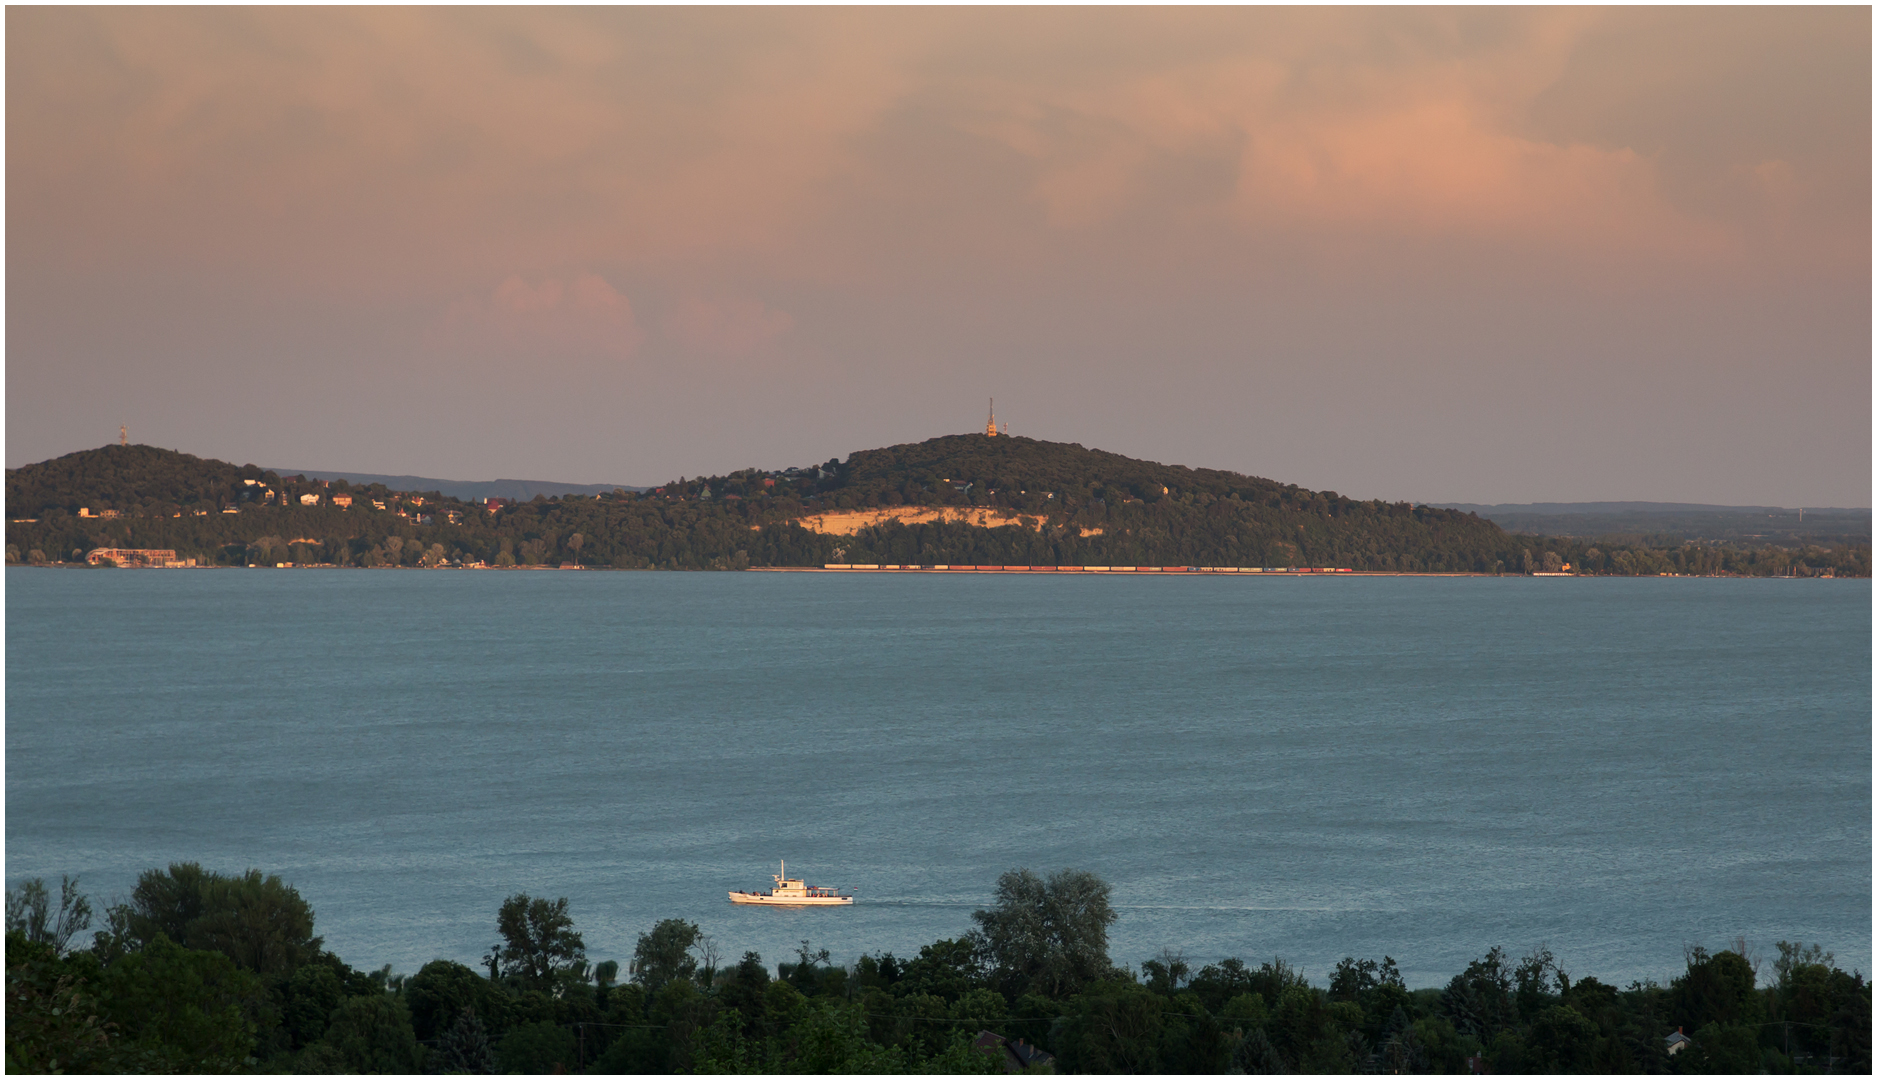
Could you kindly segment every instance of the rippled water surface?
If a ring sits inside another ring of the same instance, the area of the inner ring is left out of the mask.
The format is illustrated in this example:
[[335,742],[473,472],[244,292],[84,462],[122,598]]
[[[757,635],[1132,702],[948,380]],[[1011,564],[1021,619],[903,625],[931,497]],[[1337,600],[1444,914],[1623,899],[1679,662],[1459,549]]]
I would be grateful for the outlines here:
[[[127,892],[139,870],[176,860],[281,873],[312,901],[327,944],[358,968],[478,959],[494,939],[494,910],[513,891],[567,897],[594,959],[629,957],[635,936],[663,916],[697,920],[727,954],[786,959],[804,937],[841,959],[957,935],[1010,867],[1093,869],[1115,886],[1114,959],[1133,964],[1171,946],[1196,959],[1287,957],[1319,981],[1342,955],[1394,955],[1414,986],[1443,981],[1489,947],[1549,945],[1568,971],[1618,981],[1674,974],[1688,942],[1815,940],[1868,973],[1871,954],[1871,595],[1868,581],[1178,578],[357,571],[10,571],[6,572],[6,881],[72,871],[99,901]],[[830,912],[733,909],[725,891],[766,885],[778,857],[814,882],[854,889],[861,903]]]

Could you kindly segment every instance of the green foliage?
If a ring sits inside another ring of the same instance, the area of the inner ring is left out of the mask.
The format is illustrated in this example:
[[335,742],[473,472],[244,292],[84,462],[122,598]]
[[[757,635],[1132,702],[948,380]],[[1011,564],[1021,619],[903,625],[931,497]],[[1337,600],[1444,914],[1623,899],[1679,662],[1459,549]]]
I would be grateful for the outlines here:
[[1190,972],[1190,967],[1183,955],[1170,950],[1163,950],[1160,956],[1141,962],[1142,975],[1150,989],[1156,993],[1171,995],[1184,984]]
[[283,1024],[295,1047],[303,1048],[317,1041],[325,1035],[334,1013],[345,996],[345,989],[338,974],[329,965],[309,964],[297,970],[288,981],[283,1012]]
[[617,960],[608,960],[594,965],[592,969],[592,977],[596,986],[603,989],[610,987],[617,979],[620,966]]
[[648,994],[655,994],[668,983],[677,980],[689,981],[697,975],[697,963],[690,951],[699,943],[701,932],[697,924],[679,919],[666,919],[658,922],[650,932],[640,934],[629,969],[632,980],[644,988]]
[[104,968],[99,983],[102,1017],[159,1066],[151,1071],[199,1072],[230,1072],[246,1067],[255,1048],[257,1029],[278,1022],[260,979],[219,952],[184,948],[160,932],[139,950],[124,956]]
[[1461,1034],[1445,1017],[1438,1015],[1422,1015],[1412,1022],[1412,1035],[1430,1064],[1430,1071],[1448,1073],[1467,1072],[1465,1060],[1482,1049],[1477,1039]]
[[1066,1071],[1144,1073],[1162,1071],[1161,1043],[1166,1025],[1167,1002],[1164,998],[1131,981],[1113,980],[1092,984],[1071,1000],[1068,1018],[1056,1047],[1062,1065]]
[[1229,957],[1217,964],[1205,965],[1191,981],[1188,988],[1200,997],[1202,1002],[1209,1011],[1218,1013],[1226,1003],[1251,992],[1251,971],[1239,958]]
[[1776,988],[1782,991],[1786,990],[1792,982],[1797,972],[1807,968],[1829,968],[1835,958],[1818,944],[1807,945],[1780,940],[1775,945],[1779,955],[1773,966]]
[[1274,1002],[1265,1030],[1282,1059],[1301,1072],[1351,1072],[1355,1065],[1346,1037],[1346,1030],[1338,1023],[1345,1015],[1333,1010],[1325,995],[1307,987],[1291,987]]
[[1352,957],[1340,961],[1332,973],[1327,994],[1331,1001],[1357,1005],[1364,1018],[1359,1027],[1370,1044],[1380,1044],[1390,1033],[1383,1028],[1398,1012],[1405,1018],[1405,1011],[1412,1003],[1395,961],[1386,955],[1379,963],[1371,959],[1358,960]]
[[504,1073],[539,1074],[577,1072],[577,1040],[573,1032],[551,1022],[537,1022],[515,1026],[500,1040],[495,1049],[495,1060]]
[[539,988],[564,979],[585,977],[585,951],[582,936],[574,930],[567,897],[551,902],[543,898],[532,898],[524,893],[509,897],[498,910],[498,930],[504,941],[492,947],[485,960],[497,969],[502,977],[515,980],[523,986]]
[[[927,944],[910,962],[880,953],[841,967],[807,941],[777,980],[754,952],[705,980],[693,957],[703,937],[696,924],[666,919],[641,936],[630,983],[613,985],[611,963],[595,965],[596,983],[577,978],[585,959],[547,946],[573,932],[564,905],[513,896],[525,936],[502,947],[549,954],[549,966],[493,980],[458,962],[439,960],[402,979],[386,968],[367,976],[317,948],[298,965],[264,975],[235,959],[278,954],[242,945],[243,935],[206,935],[221,947],[201,950],[171,940],[164,926],[190,933],[259,896],[293,916],[283,938],[309,943],[311,911],[298,918],[297,896],[255,873],[224,879],[183,863],[144,875],[133,902],[111,908],[96,948],[59,955],[51,933],[28,936],[30,927],[57,925],[49,889],[36,923],[32,896],[20,890],[8,939],[7,1059],[9,1071],[590,1072],[994,1072],[1004,1059],[971,1049],[981,1031],[1055,1055],[1058,1071],[1461,1073],[1476,1054],[1492,1072],[1868,1071],[1871,991],[1861,975],[1836,968],[1823,948],[1780,943],[1772,987],[1758,988],[1744,945],[1717,953],[1691,948],[1686,970],[1667,988],[1644,982],[1619,990],[1590,977],[1571,981],[1542,947],[1514,964],[1495,947],[1440,989],[1406,990],[1394,960],[1343,959],[1320,990],[1280,958],[1253,968],[1234,957],[1205,965],[1189,980],[1186,959],[1170,949],[1141,964],[1142,981],[1105,961],[1106,886],[1063,873],[1044,880],[1014,870],[973,937]],[[1061,962],[1049,950],[1099,949],[1101,974],[1056,993],[1039,992]],[[1694,1041],[1671,1059],[1662,1038],[1682,1024]],[[1070,918],[1087,918],[1104,936],[1056,933]],[[993,931],[1018,944],[994,950]],[[1013,1000],[1000,987],[1025,987]]]
[[[725,1009],[719,1011],[711,1024],[699,1033],[695,1041],[692,1062],[692,1072],[700,1074],[742,1074],[768,1071],[764,1043],[746,1033],[748,1026],[746,1018],[738,1009]],[[602,1059],[602,1066],[611,1063]]]
[[1526,1063],[1530,1071],[1554,1073],[1577,1073],[1595,1071],[1594,1059],[1599,1033],[1596,1025],[1574,1009],[1555,1005],[1544,1008],[1529,1024],[1525,1039],[1528,1055]]
[[1692,1044],[1674,1059],[1679,1072],[1703,1074],[1740,1074],[1760,1071],[1763,1055],[1759,1043],[1757,1025],[1742,1023],[1710,1023],[1692,1032]]
[[1490,1044],[1498,1033],[1517,1022],[1517,1010],[1513,995],[1513,978],[1502,949],[1495,947],[1483,957],[1470,963],[1465,971],[1450,981],[1441,998],[1441,1011],[1460,1034],[1476,1039],[1483,1044]]
[[1032,992],[1057,999],[1107,975],[1112,966],[1107,954],[1107,930],[1117,917],[1110,902],[1111,886],[1092,873],[1064,868],[1044,879],[1025,868],[1003,873],[996,884],[994,907],[973,912],[972,918],[978,925],[974,940],[992,968],[991,979],[1010,997]]
[[57,954],[65,954],[72,938],[90,926],[92,910],[88,899],[78,891],[78,879],[62,875],[57,908],[53,907],[49,893],[42,879],[36,878],[24,882],[18,890],[8,890],[6,898],[5,928],[9,933],[18,932],[29,942],[49,944]]
[[1674,1023],[1690,1033],[1709,1024],[1725,1025],[1739,1023],[1758,1025],[1764,1018],[1764,1002],[1755,991],[1755,974],[1749,961],[1738,952],[1726,950],[1710,955],[1703,947],[1696,946],[1689,949],[1686,972],[1671,983],[1670,1006]]
[[[687,1071],[690,1067],[694,1035],[714,1022],[715,1004],[689,980],[674,979],[667,982],[651,1000],[648,1018],[652,1024],[663,1028],[664,1044],[663,1065],[651,1071]],[[772,998],[778,994],[793,996],[795,1002],[785,1008],[773,1003],[769,1007],[773,1016],[789,1018],[784,1026],[791,1026],[805,1010],[805,1002],[787,983],[775,982],[770,985],[768,993]]]
[[1521,1016],[1528,1018],[1535,1016],[1559,1000],[1564,992],[1570,989],[1570,979],[1558,966],[1548,948],[1541,946],[1518,962],[1513,972],[1515,1004]]
[[425,965],[405,983],[404,996],[411,1010],[414,1031],[417,1038],[426,1041],[436,1038],[453,1026],[464,1011],[475,1009],[483,1016],[499,1020],[499,1010],[492,1008],[491,999],[496,996],[490,982],[467,966],[453,961],[437,960]]
[[336,1009],[322,1041],[336,1051],[347,1072],[360,1073],[407,1073],[417,1071],[420,1058],[409,1009],[400,998],[386,993],[346,998]]
[[1812,1068],[1819,1061],[1837,1060],[1849,1063],[1848,1072],[1866,1072],[1870,1065],[1871,990],[1862,978],[1835,968],[1832,956],[1817,945],[1806,946],[1782,941],[1777,943],[1779,957],[1774,964],[1775,984],[1768,996],[1768,1031],[1783,1056]]
[[868,1039],[866,1020],[858,1008],[844,1002],[824,998],[816,1001],[801,1012],[780,1041],[778,1056],[786,1071],[809,1073],[894,1073],[906,1071],[906,1055],[898,1049],[881,1047]]
[[978,944],[968,937],[963,939],[944,939],[922,947],[917,957],[906,963],[901,977],[891,985],[894,995],[931,995],[947,1002],[953,1001],[981,983],[984,973],[980,961]]
[[1227,1025],[1244,1033],[1256,1028],[1261,1028],[1267,1022],[1269,1015],[1263,996],[1253,991],[1236,995],[1219,1008],[1207,1010],[1219,1016]]
[[142,874],[126,908],[108,913],[107,929],[99,935],[98,949],[107,956],[136,949],[162,935],[188,948],[221,952],[245,969],[265,975],[283,975],[318,956],[321,940],[312,936],[314,913],[297,892],[274,875],[264,876],[256,869],[234,877],[206,871],[196,863],[177,863],[166,871],[150,870]]
[[590,1069],[596,1073],[639,1073],[662,1070],[667,1055],[664,1045],[664,1033],[650,1025],[643,988],[628,983],[609,993],[603,1019],[607,1027],[598,1029],[604,1036],[604,1045],[596,1044],[592,1050],[599,1055]]
[[92,982],[83,966],[61,959],[51,941],[29,939],[17,929],[8,929],[6,943],[6,1072],[13,1073],[135,1072],[142,1063],[116,1039],[116,1027],[103,1017]]
[[486,1028],[473,1007],[462,1009],[450,1027],[437,1038],[435,1048],[426,1056],[429,1072],[443,1074],[490,1074],[495,1072],[498,1065]]

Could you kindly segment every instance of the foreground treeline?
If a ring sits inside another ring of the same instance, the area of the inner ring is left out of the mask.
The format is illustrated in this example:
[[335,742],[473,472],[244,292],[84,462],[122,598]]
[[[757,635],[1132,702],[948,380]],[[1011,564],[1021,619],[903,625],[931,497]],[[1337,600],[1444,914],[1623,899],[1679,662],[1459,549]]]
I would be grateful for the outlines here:
[[[809,468],[677,480],[648,492],[540,499],[496,509],[441,496],[293,477],[143,446],[109,446],[7,471],[8,563],[77,563],[93,548],[166,548],[207,565],[328,564],[342,566],[561,566],[630,569],[729,569],[847,564],[1329,566],[1371,571],[1509,573],[1573,570],[1615,575],[1869,576],[1870,545],[1791,547],[1519,536],[1472,514],[1427,506],[1354,499],[1228,472],[1143,462],[1070,444],[971,434],[864,452]],[[796,522],[817,513],[899,507],[987,507],[1023,516],[1025,523],[990,528],[939,522],[878,525],[848,536],[817,533]]]
[[495,943],[478,968],[438,959],[411,975],[355,971],[313,937],[313,912],[293,888],[256,870],[230,877],[182,863],[143,873],[129,901],[109,907],[89,941],[93,910],[70,880],[55,893],[36,880],[7,895],[7,1072],[994,1072],[1008,1065],[1060,1072],[1870,1072],[1871,988],[1819,949],[1782,942],[1764,967],[1743,944],[1717,953],[1691,947],[1685,969],[1664,986],[1647,981],[1619,989],[1589,977],[1571,978],[1544,948],[1516,960],[1494,947],[1440,988],[1408,990],[1393,960],[1344,959],[1320,986],[1279,959],[1252,966],[1231,958],[1196,970],[1173,952],[1120,968],[1107,957],[1110,887],[1088,872],[1007,872],[969,934],[925,946],[912,958],[868,954],[842,966],[807,941],[774,971],[754,952],[728,961],[694,922],[669,918],[641,934],[629,963],[590,962],[566,901],[514,895],[495,914]]

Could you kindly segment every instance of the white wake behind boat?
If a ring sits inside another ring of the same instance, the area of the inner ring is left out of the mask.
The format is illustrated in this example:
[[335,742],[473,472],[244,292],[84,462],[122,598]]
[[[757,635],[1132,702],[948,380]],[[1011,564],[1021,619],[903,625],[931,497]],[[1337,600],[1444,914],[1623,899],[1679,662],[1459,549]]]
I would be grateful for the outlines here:
[[773,876],[776,885],[772,891],[756,892],[730,891],[728,895],[731,903],[740,904],[794,907],[851,905],[855,902],[853,896],[832,888],[808,885],[801,879],[786,879],[786,862],[780,864],[781,872]]

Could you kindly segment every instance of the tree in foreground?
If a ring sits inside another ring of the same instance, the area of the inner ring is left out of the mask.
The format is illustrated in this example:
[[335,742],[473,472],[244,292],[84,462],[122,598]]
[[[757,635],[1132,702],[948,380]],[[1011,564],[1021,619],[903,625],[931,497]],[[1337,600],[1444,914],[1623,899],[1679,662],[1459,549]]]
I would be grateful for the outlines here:
[[640,934],[629,969],[632,980],[643,987],[649,997],[666,984],[676,980],[689,980],[696,974],[697,964],[691,952],[703,936],[698,924],[679,919],[665,919],[656,924],[652,931]]
[[9,890],[6,899],[5,927],[8,932],[20,932],[28,942],[50,944],[57,955],[66,953],[74,936],[90,926],[93,911],[87,898],[78,892],[78,879],[62,875],[57,908],[53,908],[49,892],[43,880],[36,878],[27,881],[17,890]]
[[407,1006],[400,998],[389,994],[345,998],[334,1012],[331,1023],[322,1041],[335,1052],[331,1059],[343,1064],[339,1071],[354,1073],[410,1073],[415,1071],[420,1057]]
[[205,870],[197,863],[175,863],[165,871],[151,870],[141,874],[128,904],[107,910],[107,929],[98,935],[97,950],[104,960],[142,948],[161,935],[186,948],[221,952],[245,969],[264,975],[287,975],[319,955],[322,941],[313,935],[314,914],[309,904],[279,877],[251,869],[241,875],[227,875]]
[[6,944],[5,1066],[7,1073],[77,1073],[134,1071],[142,1062],[124,1060],[113,1044],[114,1027],[103,1016],[94,991],[57,953],[49,941],[30,941],[18,930],[8,929]]
[[565,896],[553,902],[522,893],[509,897],[498,911],[498,930],[504,942],[494,946],[484,960],[490,964],[492,972],[527,984],[544,985],[563,975],[582,977],[585,971],[585,951],[582,936],[574,930]]
[[1112,887],[1092,872],[1070,869],[1059,870],[1045,879],[1026,869],[1008,871],[998,878],[994,907],[972,913],[979,928],[972,932],[973,940],[992,968],[992,977],[1002,991],[1013,999],[1028,991],[1059,999],[1109,975],[1113,967],[1107,953],[1107,929],[1117,918],[1110,902]]
[[485,1026],[471,1006],[459,1014],[455,1023],[438,1038],[435,1051],[426,1060],[427,1072],[440,1074],[494,1074],[497,1066]]
[[259,1021],[271,1012],[268,994],[260,978],[220,952],[185,948],[161,933],[138,951],[122,956],[103,969],[98,982],[101,1016],[123,1040],[147,1052],[151,1059],[139,1072],[232,1072],[245,1066],[254,1052]]

